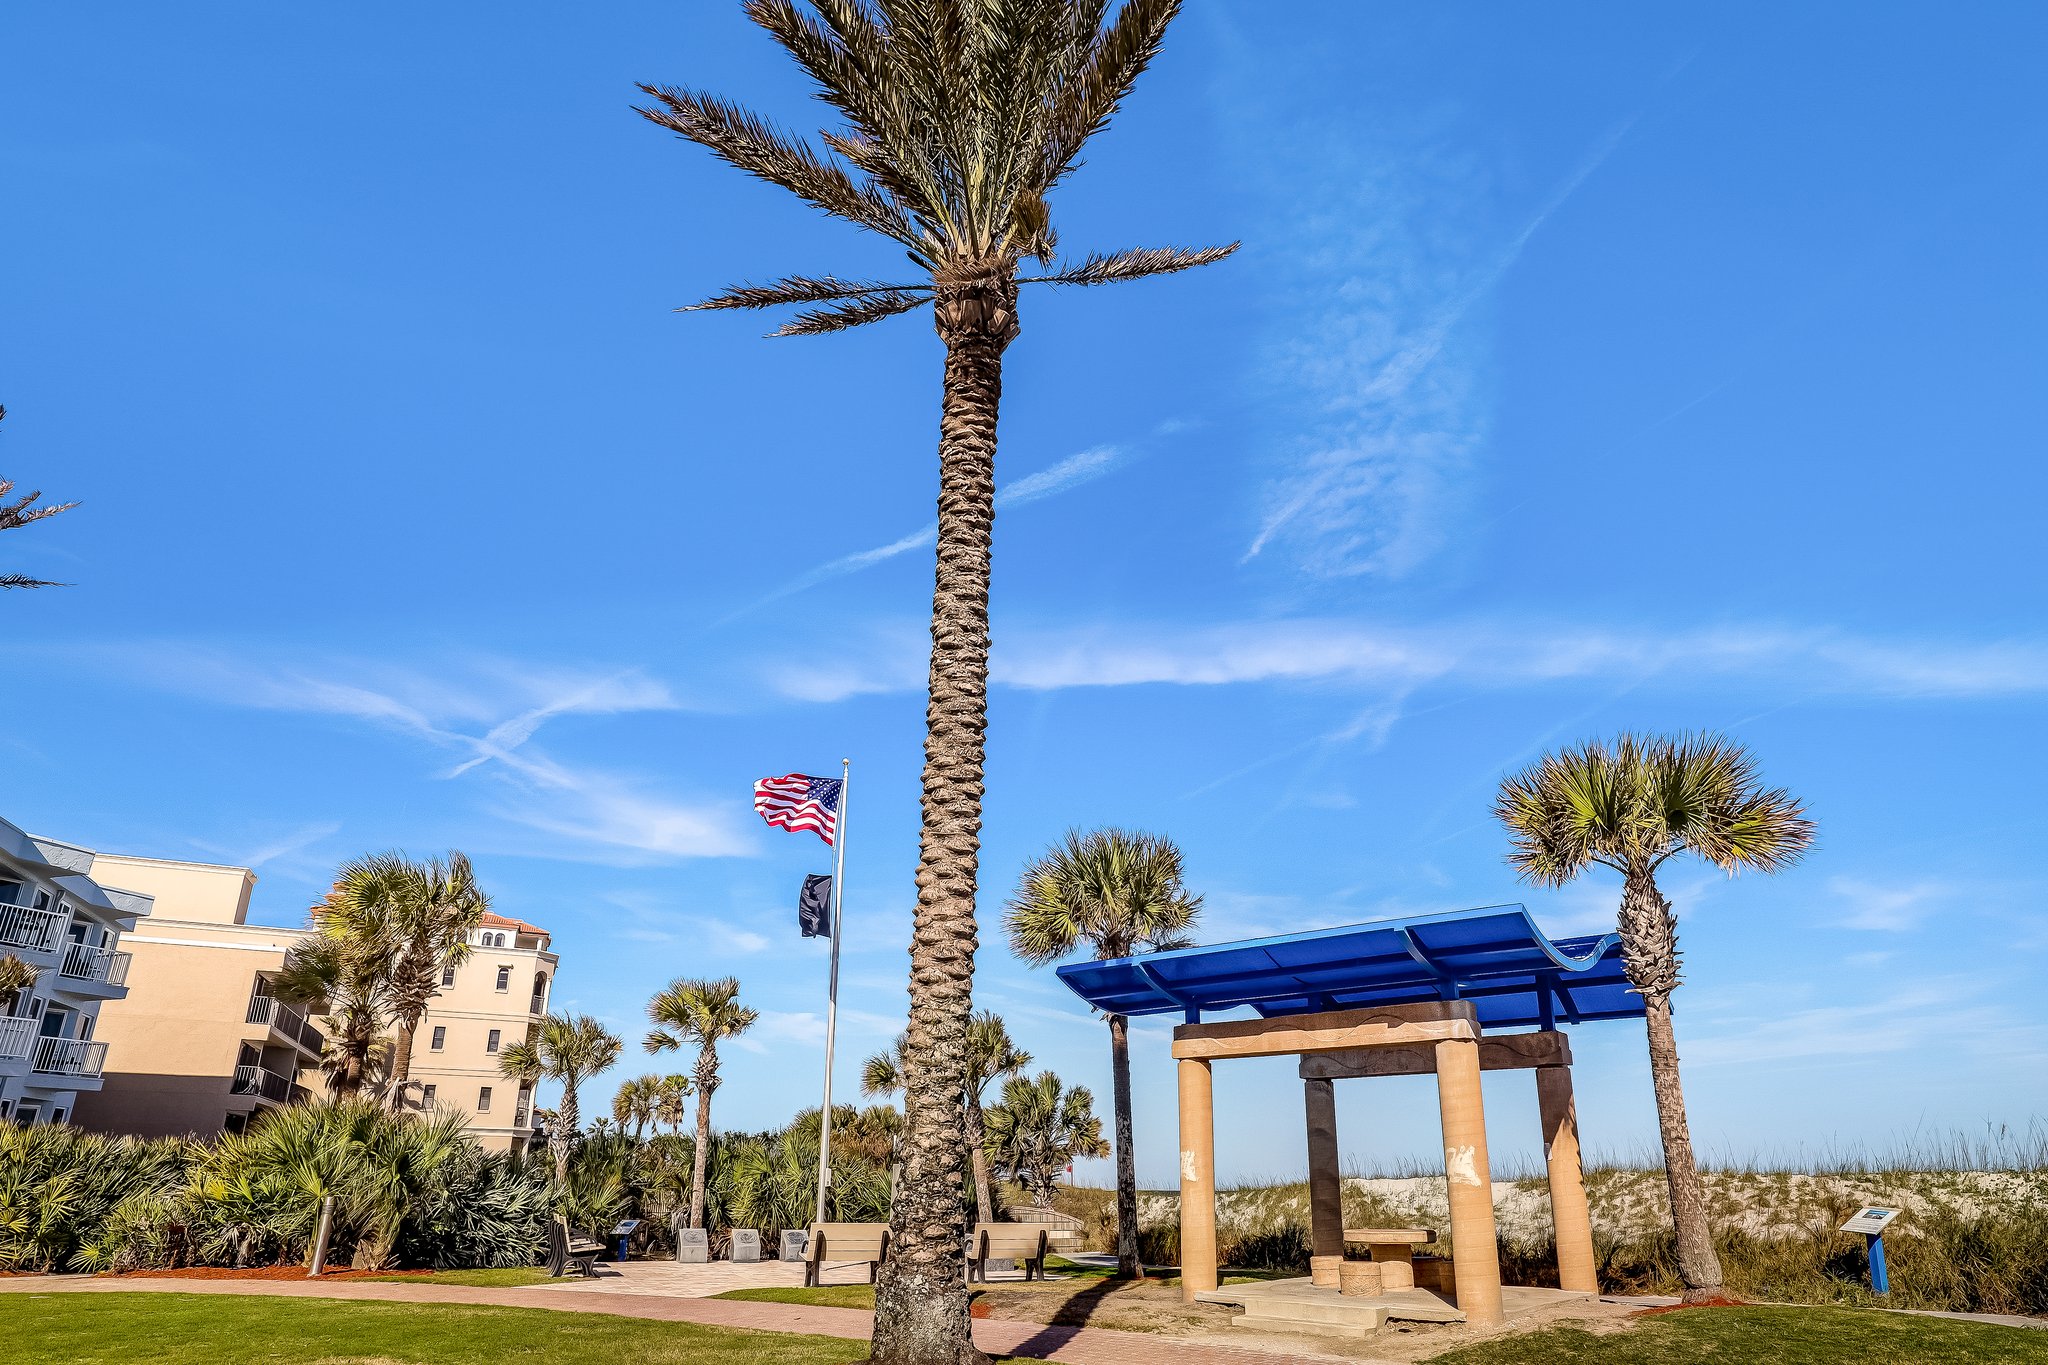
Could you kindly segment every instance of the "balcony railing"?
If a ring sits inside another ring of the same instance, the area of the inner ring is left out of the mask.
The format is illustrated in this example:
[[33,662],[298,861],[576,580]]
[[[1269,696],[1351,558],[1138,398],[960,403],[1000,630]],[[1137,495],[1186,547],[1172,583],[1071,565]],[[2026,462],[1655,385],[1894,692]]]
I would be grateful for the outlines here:
[[246,1018],[249,1024],[267,1024],[273,1030],[311,1052],[318,1054],[324,1046],[324,1036],[295,1008],[272,996],[257,994],[252,996]]
[[263,1066],[249,1065],[237,1065],[230,1092],[236,1095],[257,1096],[276,1103],[285,1103],[291,1097],[292,1085],[287,1078]]
[[124,984],[132,954],[125,951],[111,950],[74,942],[67,950],[59,970],[61,976],[72,979],[98,982],[118,986]]
[[33,1070],[41,1073],[93,1077],[101,1076],[108,1045],[104,1042],[42,1037],[38,1042],[34,1053]]
[[0,1060],[18,1060],[28,1057],[36,1040],[37,1020],[27,1017],[0,1018]]
[[66,916],[59,911],[14,905],[0,905],[0,945],[35,952],[52,952],[61,940],[62,929]]

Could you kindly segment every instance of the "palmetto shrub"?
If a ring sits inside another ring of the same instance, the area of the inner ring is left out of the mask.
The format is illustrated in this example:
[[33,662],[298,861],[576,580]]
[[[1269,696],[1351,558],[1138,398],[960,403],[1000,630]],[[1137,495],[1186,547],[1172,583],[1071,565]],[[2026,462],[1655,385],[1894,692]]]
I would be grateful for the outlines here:
[[162,1198],[181,1183],[183,1169],[197,1148],[176,1138],[151,1141],[101,1136],[62,1126],[25,1127],[0,1122],[0,1270],[60,1270],[78,1268],[79,1251],[99,1233],[117,1207],[131,1197]]

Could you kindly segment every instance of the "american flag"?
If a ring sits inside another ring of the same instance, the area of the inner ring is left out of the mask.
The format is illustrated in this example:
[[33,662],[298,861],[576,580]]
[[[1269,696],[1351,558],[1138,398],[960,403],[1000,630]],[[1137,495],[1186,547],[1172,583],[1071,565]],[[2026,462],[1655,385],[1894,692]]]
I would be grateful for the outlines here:
[[790,774],[760,779],[754,785],[754,806],[768,825],[793,831],[806,830],[817,833],[828,846],[834,843],[842,784],[841,780]]

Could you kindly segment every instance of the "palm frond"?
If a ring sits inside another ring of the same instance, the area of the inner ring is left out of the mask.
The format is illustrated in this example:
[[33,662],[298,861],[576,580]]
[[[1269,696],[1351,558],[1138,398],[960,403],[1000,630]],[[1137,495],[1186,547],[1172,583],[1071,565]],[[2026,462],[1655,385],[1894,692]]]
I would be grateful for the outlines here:
[[1192,269],[1225,259],[1239,249],[1241,243],[1233,242],[1228,245],[1195,249],[1173,248],[1143,248],[1105,254],[1093,253],[1078,265],[1065,267],[1050,275],[1020,278],[1019,283],[1089,286],[1116,283]]
[[[1094,38],[1081,71],[1060,89],[1046,139],[1041,184],[1050,190],[1077,166],[1080,151],[1088,140],[1103,129],[1160,49],[1166,29],[1181,9],[1181,0],[1127,0],[1107,29]],[[1102,9],[1096,6],[1098,26]]]
[[849,329],[903,313],[932,302],[930,294],[900,292],[873,295],[822,309],[804,311],[769,335],[775,337],[817,335]]
[[734,286],[707,300],[680,308],[675,311],[699,311],[741,309],[762,309],[822,302],[863,299],[875,296],[893,296],[932,288],[927,284],[893,284],[847,281],[831,276],[815,277],[791,276],[766,285],[746,285]]

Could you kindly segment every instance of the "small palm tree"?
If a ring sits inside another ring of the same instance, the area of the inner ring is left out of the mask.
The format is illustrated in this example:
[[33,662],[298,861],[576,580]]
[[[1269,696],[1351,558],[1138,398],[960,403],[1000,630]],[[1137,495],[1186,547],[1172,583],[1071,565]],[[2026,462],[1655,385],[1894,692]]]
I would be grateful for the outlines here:
[[[0,530],[13,530],[74,508],[78,503],[36,506],[41,491],[32,491],[7,501],[14,488],[12,480],[0,478]],[[0,574],[0,589],[35,588],[61,585],[15,573]],[[6,413],[5,407],[0,405],[0,420],[4,420]]]
[[[1010,944],[1015,955],[1035,966],[1047,965],[1084,948],[1100,961],[1185,946],[1203,900],[1184,888],[1181,851],[1169,838],[1112,828],[1083,834],[1074,830],[1025,870],[1005,916]],[[1130,1095],[1128,1018],[1120,1013],[1107,1016],[1111,1038],[1116,1161],[1119,1275],[1142,1277],[1137,1244],[1137,1196]]]
[[559,1081],[563,1094],[547,1127],[558,1191],[567,1190],[570,1152],[580,1130],[579,1085],[585,1080],[610,1068],[622,1052],[622,1041],[591,1016],[550,1014],[534,1029],[529,1038],[506,1047],[500,1055],[500,1070],[508,1077],[534,1084],[543,1079]]
[[622,1081],[614,1097],[612,1116],[622,1133],[628,1124],[632,1125],[634,1142],[637,1146],[643,1139],[646,1126],[655,1119],[664,1082],[662,1077],[650,1074]]
[[[966,1085],[963,1101],[963,1134],[969,1144],[978,1220],[985,1223],[994,1220],[993,1190],[983,1140],[985,1128],[984,1100],[990,1083],[1017,1074],[1032,1063],[1032,1055],[1015,1047],[1000,1016],[988,1011],[979,1011],[969,1020]],[[893,1095],[901,1090],[905,1068],[903,1060],[904,1037],[899,1035],[893,1049],[870,1056],[863,1066],[862,1088],[865,1095]]]
[[651,999],[647,1011],[652,1027],[644,1043],[649,1053],[678,1049],[688,1042],[698,1050],[692,1076],[697,1101],[696,1128],[689,1227],[703,1227],[705,1189],[704,1176],[711,1136],[710,1112],[712,1096],[720,1083],[718,1043],[744,1033],[758,1018],[756,1011],[738,1003],[740,983],[733,977],[713,980],[679,978]]
[[11,1013],[16,1007],[22,995],[32,989],[39,977],[39,970],[13,954],[0,955],[0,1014]]
[[301,939],[289,949],[271,987],[280,999],[322,1011],[325,1036],[320,1062],[329,1090],[337,1100],[347,1100],[380,1083],[389,1059],[389,1046],[383,1036],[390,1017],[389,981],[381,955],[374,944],[319,932]]
[[694,1086],[689,1076],[678,1074],[672,1074],[661,1078],[654,1102],[653,1119],[657,1126],[666,1125],[673,1134],[679,1134],[687,1113],[686,1101],[693,1092]]
[[1046,1071],[1031,1079],[1016,1076],[1005,1084],[1000,1102],[989,1110],[986,1142],[994,1158],[1040,1207],[1051,1208],[1059,1175],[1077,1158],[1107,1156],[1110,1147],[1101,1137],[1101,1124],[1092,1111],[1092,1093],[1085,1087],[1064,1088],[1055,1073]]
[[403,1103],[417,1030],[432,998],[439,992],[445,970],[466,961],[471,951],[470,939],[488,911],[489,899],[477,885],[469,858],[455,850],[445,860],[414,861],[394,852],[371,855],[345,864],[319,914],[320,930],[329,936],[354,940],[379,959],[386,979],[385,995],[396,1036],[391,1065],[393,1106]]
[[1688,1300],[1714,1298],[1723,1284],[1685,1115],[1670,999],[1680,982],[1680,957],[1672,908],[1657,886],[1656,872],[1669,859],[1685,852],[1699,856],[1732,875],[1745,869],[1773,873],[1797,861],[1812,843],[1814,826],[1788,791],[1764,788],[1749,750],[1718,735],[1675,737],[1622,735],[1611,744],[1591,742],[1550,755],[1503,783],[1494,810],[1511,834],[1510,862],[1524,879],[1539,885],[1564,886],[1592,864],[1610,867],[1623,878],[1618,922],[1625,973],[1645,1004],[1649,1052],[1682,1279]]
[[1108,0],[1023,0],[1005,4],[834,0],[748,0],[746,10],[807,73],[844,126],[823,132],[824,153],[748,111],[698,91],[648,85],[641,115],[826,213],[901,246],[913,264],[912,278],[894,282],[802,276],[728,290],[699,308],[799,309],[778,335],[810,335],[859,326],[928,305],[945,350],[939,448],[938,525],[917,902],[911,960],[904,1189],[893,1220],[895,1253],[882,1271],[872,1354],[887,1365],[983,1361],[969,1339],[959,1187],[963,1157],[957,1129],[977,932],[975,909],[987,702],[988,608],[998,415],[1005,351],[1018,334],[1021,285],[1104,285],[1207,265],[1235,249],[1134,249],[1056,265],[1050,194],[1079,164],[1084,145],[1109,122],[1157,52],[1181,0],[1126,0],[1111,16]]

